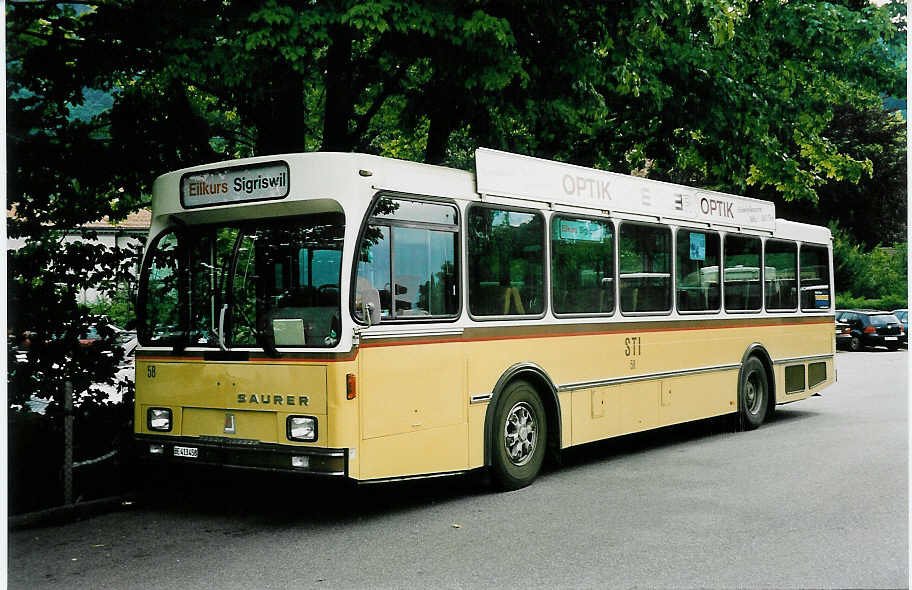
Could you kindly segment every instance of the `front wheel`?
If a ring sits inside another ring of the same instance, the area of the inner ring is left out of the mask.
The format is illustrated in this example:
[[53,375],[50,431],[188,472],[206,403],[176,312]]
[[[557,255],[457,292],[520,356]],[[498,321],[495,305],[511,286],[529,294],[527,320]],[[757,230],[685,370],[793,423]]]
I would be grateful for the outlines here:
[[499,488],[506,490],[515,490],[529,485],[539,473],[544,459],[547,442],[547,417],[542,403],[536,390],[527,381],[513,381],[503,392],[498,401],[494,417],[494,426],[492,452],[492,475]]
[[738,400],[739,414],[739,421],[743,430],[754,430],[762,424],[767,414],[770,400],[768,377],[764,366],[760,360],[755,357],[751,357],[744,363],[739,381],[739,396]]

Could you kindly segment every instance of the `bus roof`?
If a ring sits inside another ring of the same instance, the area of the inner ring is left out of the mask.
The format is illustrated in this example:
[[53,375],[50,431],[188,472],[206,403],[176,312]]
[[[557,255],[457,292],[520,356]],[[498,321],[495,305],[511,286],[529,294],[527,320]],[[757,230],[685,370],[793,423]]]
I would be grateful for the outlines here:
[[476,173],[366,154],[318,152],[257,157],[192,167],[164,174],[156,179],[153,189],[153,217],[178,213],[189,223],[237,217],[244,206],[244,215],[269,216],[333,210],[356,214],[370,204],[367,195],[380,190],[478,201],[496,197],[526,201],[540,206],[563,205],[609,213],[645,215],[668,221],[676,220],[774,233],[779,237],[827,243],[831,240],[828,228],[775,219],[775,204],[765,201],[482,148],[476,151]]
[[660,218],[704,222],[774,232],[776,227],[775,206],[770,202],[578,166],[483,148],[476,151],[476,174],[479,193],[591,208],[608,211],[654,216]]

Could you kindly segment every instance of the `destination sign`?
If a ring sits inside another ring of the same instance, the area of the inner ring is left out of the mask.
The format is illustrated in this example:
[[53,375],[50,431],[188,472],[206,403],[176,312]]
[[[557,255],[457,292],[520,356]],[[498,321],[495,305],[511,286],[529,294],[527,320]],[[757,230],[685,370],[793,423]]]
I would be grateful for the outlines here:
[[485,195],[520,198],[544,202],[675,219],[689,220],[771,231],[775,230],[775,206],[770,202],[663,182],[482,148],[476,151],[476,179],[478,193]]
[[290,173],[288,165],[284,162],[273,162],[260,165],[227,168],[187,173],[181,177],[181,203],[184,208],[190,208],[212,206],[243,202],[282,199],[289,194]]

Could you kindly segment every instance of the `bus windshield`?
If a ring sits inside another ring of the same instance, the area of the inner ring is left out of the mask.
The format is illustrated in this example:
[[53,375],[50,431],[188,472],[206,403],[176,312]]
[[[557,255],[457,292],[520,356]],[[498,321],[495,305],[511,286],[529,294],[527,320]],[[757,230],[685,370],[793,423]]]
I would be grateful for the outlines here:
[[332,347],[338,343],[340,331],[340,282],[344,223],[342,214],[322,214],[279,220],[265,220],[233,224],[178,228],[161,233],[150,248],[141,283],[140,340],[147,345],[218,347],[222,349],[260,347],[271,353],[278,347]]

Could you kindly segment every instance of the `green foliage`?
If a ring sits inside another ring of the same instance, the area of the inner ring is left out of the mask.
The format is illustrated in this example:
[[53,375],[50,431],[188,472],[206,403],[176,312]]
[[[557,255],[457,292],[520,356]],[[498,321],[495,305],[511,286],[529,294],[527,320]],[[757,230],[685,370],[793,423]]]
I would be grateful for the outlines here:
[[853,243],[892,243],[905,234],[905,138],[901,123],[883,112],[881,96],[905,97],[904,2],[729,0],[516,3],[488,1],[314,0],[305,3],[175,0],[165,7],[153,0],[76,4],[12,0],[6,3],[8,187],[8,236],[27,245],[9,254],[10,319],[17,347],[29,332],[28,363],[19,363],[10,348],[9,404],[26,408],[31,394],[50,398],[48,416],[59,426],[64,380],[89,393],[85,412],[103,412],[103,393],[89,384],[111,382],[120,352],[110,338],[97,347],[79,347],[78,336],[92,320],[90,309],[76,303],[83,288],[100,288],[106,299],[94,307],[123,325],[129,320],[133,253],[103,247],[88,233],[80,244],[64,241],[63,232],[105,217],[115,222],[148,202],[152,180],[160,173],[210,161],[297,151],[358,151],[470,169],[476,147],[484,146],[710,188],[777,199],[781,209],[793,202],[798,216],[820,224],[834,217],[852,234],[837,237],[837,289],[858,297],[905,297],[905,257],[865,251]]
[[827,126],[826,134],[837,148],[855,159],[872,163],[872,174],[865,174],[857,181],[829,179],[817,189],[818,201],[785,201],[773,193],[761,195],[775,201],[778,215],[785,218],[812,223],[826,223],[834,220],[853,240],[870,246],[905,241],[906,232],[907,188],[906,181],[907,159],[906,124],[898,113],[886,111],[878,105],[860,109],[850,105],[843,105],[834,109],[834,117]]
[[[139,196],[151,176],[182,165],[226,157],[307,150],[357,150],[464,166],[475,146],[484,145],[623,171],[647,168],[657,178],[690,182],[740,192],[769,189],[791,199],[816,200],[815,190],[830,179],[854,182],[872,171],[868,157],[849,153],[826,133],[838,105],[872,106],[884,92],[903,95],[904,70],[896,58],[899,36],[890,18],[903,5],[725,0],[604,4],[579,1],[534,7],[483,2],[318,1],[301,8],[273,0],[257,4],[180,2],[163,13],[155,2],[105,4],[75,12],[66,5],[16,4],[9,9],[12,67],[48,80],[66,105],[82,104],[85,87],[110,89],[115,97],[112,109],[96,120],[116,142],[113,175],[134,176],[130,195]],[[134,22],[144,22],[144,34],[136,35]]]
[[133,296],[128,287],[124,286],[119,288],[110,296],[102,295],[93,303],[89,307],[93,316],[106,316],[114,326],[125,328],[135,323],[136,316],[134,306]]
[[[77,4],[15,1],[7,3],[8,205],[16,210],[8,225],[9,237],[27,239],[28,247],[10,255],[10,275],[21,302],[14,329],[37,331],[58,347],[45,351],[47,371],[29,378],[59,383],[63,375],[85,372],[74,345],[90,311],[75,304],[79,290],[100,282],[113,306],[125,280],[125,254],[92,243],[64,244],[59,232],[106,216],[115,221],[148,202],[152,179],[159,173],[199,163],[244,156],[315,150],[360,151],[469,168],[476,148],[481,145],[623,172],[641,170],[651,177],[793,202],[820,203],[818,223],[847,203],[888,203],[876,215],[898,210],[906,195],[897,182],[906,163],[899,123],[882,118],[881,95],[905,96],[904,31],[892,18],[905,11],[905,3],[713,0],[626,2],[503,3],[486,1],[316,0],[307,3],[176,0],[165,11],[157,1],[132,0],[128,2]],[[900,232],[899,221],[881,238],[874,228],[843,224],[858,241],[892,241]],[[112,313],[127,316],[125,301]],[[858,133],[874,120],[871,134]]]
[[833,250],[837,307],[861,307],[891,310],[907,306],[908,278],[907,274],[908,252],[906,243],[897,243],[891,248],[876,248],[866,251],[852,241],[846,232],[834,224],[831,227],[834,240]]
[[837,309],[869,309],[887,311],[891,311],[899,309],[908,309],[908,304],[907,297],[894,294],[887,295],[883,297],[874,299],[869,299],[862,297],[854,297],[847,293],[837,293],[836,302]]

